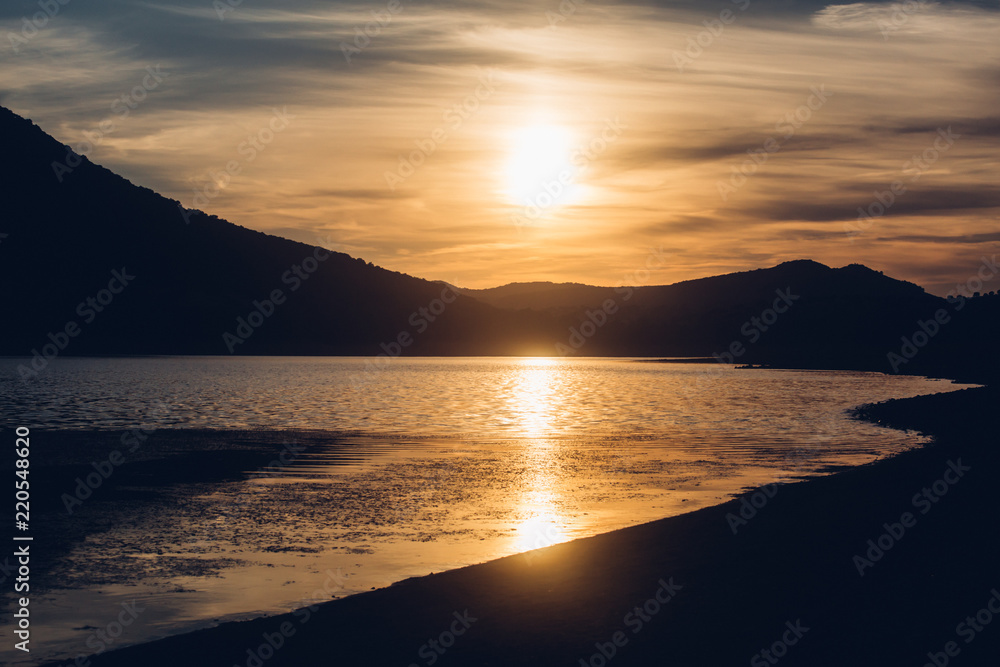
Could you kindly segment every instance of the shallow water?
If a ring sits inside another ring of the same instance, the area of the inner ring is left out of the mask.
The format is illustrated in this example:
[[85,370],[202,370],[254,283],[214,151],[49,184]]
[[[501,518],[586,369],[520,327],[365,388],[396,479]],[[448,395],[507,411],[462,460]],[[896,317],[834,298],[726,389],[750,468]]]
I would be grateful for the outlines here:
[[[739,370],[716,364],[667,364],[607,359],[397,359],[378,367],[372,360],[332,358],[58,359],[38,379],[23,384],[14,372],[20,360],[0,360],[1,424],[32,426],[35,447],[44,447],[46,431],[143,428],[150,433],[136,457],[165,456],[182,436],[159,429],[289,429],[283,462],[267,470],[249,470],[237,481],[215,484],[175,481],[130,503],[102,502],[99,492],[79,516],[91,534],[42,578],[48,590],[32,602],[37,642],[31,658],[67,659],[105,645],[120,646],[227,619],[279,612],[420,575],[512,554],[718,503],[750,486],[818,474],[840,466],[861,464],[921,444],[925,438],[847,419],[846,410],[861,403],[962,388],[949,382],[866,373]],[[133,598],[144,610],[112,643],[100,635]],[[83,455],[71,450],[43,452],[53,462]],[[212,446],[226,448],[232,436],[222,434]],[[22,656],[0,653],[5,662]]]

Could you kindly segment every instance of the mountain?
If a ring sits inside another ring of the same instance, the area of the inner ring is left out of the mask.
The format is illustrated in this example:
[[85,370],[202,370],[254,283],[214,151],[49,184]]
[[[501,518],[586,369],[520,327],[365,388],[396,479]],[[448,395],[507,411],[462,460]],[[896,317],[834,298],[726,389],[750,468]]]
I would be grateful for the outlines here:
[[714,356],[720,361],[818,368],[845,368],[943,374],[995,372],[997,352],[992,343],[1000,322],[1000,296],[946,300],[857,264],[835,269],[806,259],[773,267],[658,286],[597,287],[572,283],[517,283],[487,290],[462,289],[382,269],[360,259],[247,229],[199,211],[190,211],[77,155],[29,121],[0,106],[0,176],[6,206],[0,226],[0,284],[5,285],[5,326],[0,327],[0,354],[32,356],[37,366],[53,355],[140,354],[459,355]]
[[631,287],[593,287],[574,284],[517,283],[488,290],[464,290],[468,294],[515,312],[539,311],[561,316],[571,322],[561,337],[562,352],[599,356],[712,356],[722,362],[808,368],[858,369],[987,379],[1000,375],[1000,355],[992,341],[1000,329],[1000,295],[936,297],[913,283],[897,280],[857,263],[836,269],[810,260],[796,260],[768,268],[681,282],[665,286]]
[[[202,212],[183,211],[178,204],[73,154],[32,123],[0,107],[0,135],[3,147],[0,169],[6,210],[0,231],[0,282],[5,285],[7,325],[0,329],[0,354],[29,354],[65,342],[64,354],[380,354],[383,344],[394,352],[401,336],[408,343],[403,354],[527,354],[540,351],[532,346],[551,325],[547,318],[533,316],[514,317],[471,298],[453,294],[445,285],[389,271],[352,257],[240,227]],[[75,167],[57,174],[52,165],[67,165],[69,155]]]
[[614,289],[609,287],[598,287],[574,283],[529,282],[531,283],[513,283],[495,288],[479,289],[457,288],[461,293],[498,308],[517,310],[556,311],[575,311],[583,308],[599,306],[605,299],[614,297]]
[[887,277],[862,265],[854,264],[836,270],[811,260],[795,260],[767,269],[759,269],[680,282],[672,285],[635,287],[602,287],[571,283],[534,282],[528,283],[515,283],[488,289],[470,289],[456,288],[459,292],[499,308],[514,310],[557,311],[573,311],[600,306],[603,300],[635,296],[634,304],[654,308],[699,308],[707,304],[714,308],[741,307],[751,300],[766,296],[783,280],[818,289],[824,297],[862,295],[878,300],[904,299],[931,302],[923,289],[916,285]]
[[[530,289],[515,285],[488,291],[487,302],[519,310],[554,304],[551,309],[576,311],[576,329],[587,341],[579,348],[589,354],[692,355],[730,352],[736,361],[778,361],[785,364],[808,364],[810,359],[818,356],[839,367],[889,350],[897,331],[904,331],[926,313],[947,305],[944,300],[928,294],[916,285],[892,279],[857,264],[836,270],[810,260],[799,260],[769,268],[687,281],[667,286],[600,288],[583,289],[575,285]],[[612,317],[603,318],[603,311],[615,311]],[[580,335],[570,345],[580,344]],[[606,306],[594,307],[610,299]]]

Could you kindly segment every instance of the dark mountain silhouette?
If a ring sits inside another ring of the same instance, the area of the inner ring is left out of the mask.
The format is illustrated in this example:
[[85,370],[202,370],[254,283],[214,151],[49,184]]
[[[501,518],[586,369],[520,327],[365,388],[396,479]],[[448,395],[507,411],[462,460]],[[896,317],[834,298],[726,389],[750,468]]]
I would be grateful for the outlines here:
[[573,283],[529,282],[531,283],[513,283],[499,287],[484,289],[457,288],[460,292],[496,307],[515,310],[526,309],[551,312],[558,311],[574,312],[582,308],[599,306],[605,299],[615,297],[614,289],[609,287],[599,287]]
[[[799,365],[820,356],[830,365],[849,367],[862,361],[872,363],[885,356],[900,332],[916,325],[918,318],[947,305],[945,300],[929,295],[916,285],[894,280],[858,265],[835,269],[804,259],[771,268],[682,282],[674,285],[631,288],[621,287],[593,293],[567,287],[560,309],[573,308],[572,299],[582,298],[576,305],[578,330],[588,340],[579,350],[598,355],[617,353],[652,355],[668,352],[679,355],[731,353],[735,361],[776,362]],[[605,320],[591,305],[600,298],[611,300],[606,309],[618,311],[597,329],[586,324]],[[518,303],[514,293],[503,296],[512,307],[537,308],[537,294],[524,294]],[[551,290],[543,293],[550,304],[558,301]],[[501,303],[495,292],[490,303]]]
[[673,285],[628,288],[594,287],[575,284],[517,283],[492,289],[462,291],[493,305],[521,312],[538,311],[561,316],[571,324],[562,334],[563,351],[582,355],[691,356],[713,355],[721,361],[748,364],[855,369],[984,378],[996,375],[998,353],[990,338],[1000,329],[1000,296],[940,298],[911,283],[897,280],[857,264],[834,269],[810,260],[797,260],[769,268],[681,282]]
[[[1000,296],[948,301],[860,265],[832,268],[808,260],[786,262],[775,267],[652,287],[597,287],[577,284],[518,283],[488,290],[465,290],[385,270],[359,259],[243,228],[202,212],[181,210],[179,203],[138,186],[82,157],[70,172],[52,167],[77,156],[33,124],[0,106],[0,175],[5,203],[0,240],[0,277],[6,293],[5,324],[0,330],[0,355],[182,354],[475,355],[718,356],[719,360],[801,367],[848,368],[948,375],[996,369],[997,352],[992,342],[1000,322]],[[937,312],[949,317],[930,334]],[[917,336],[911,359],[905,346]]]
[[[386,270],[341,253],[317,253],[326,260],[318,262],[311,246],[246,229],[198,211],[183,216],[178,202],[137,186],[86,159],[59,181],[51,164],[65,163],[69,149],[26,120],[0,107],[0,132],[3,148],[0,170],[6,209],[0,228],[0,279],[7,288],[7,325],[0,330],[0,354],[28,354],[41,349],[71,321],[82,329],[67,345],[65,354],[229,354],[224,332],[236,333],[239,317],[248,321],[256,310],[269,311],[268,301],[275,290],[281,290],[285,299],[244,342],[233,345],[238,354],[378,354],[405,333],[413,337],[406,354],[521,354],[533,352],[531,342],[546,339],[547,318],[513,316],[467,297],[444,294],[451,302],[441,314],[443,285]],[[106,306],[89,307],[85,302],[107,288],[115,270],[136,277]]]

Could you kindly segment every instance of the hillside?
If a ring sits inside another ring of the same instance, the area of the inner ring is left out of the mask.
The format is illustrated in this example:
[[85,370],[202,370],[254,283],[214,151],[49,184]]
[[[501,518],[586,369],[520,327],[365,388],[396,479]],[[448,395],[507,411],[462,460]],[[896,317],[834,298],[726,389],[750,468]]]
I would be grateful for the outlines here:
[[52,355],[143,354],[427,355],[716,356],[720,361],[820,368],[847,368],[971,377],[996,374],[999,355],[992,341],[1000,324],[1000,296],[947,300],[858,264],[835,269],[810,260],[787,261],[774,267],[649,287],[598,287],[572,283],[516,283],[487,290],[467,290],[383,269],[361,259],[247,229],[202,212],[183,210],[179,204],[78,156],[30,122],[0,106],[1,174],[6,204],[0,239],[0,281],[6,288],[6,326],[0,329],[0,354],[36,356],[39,364]]
[[[444,291],[443,285],[382,269],[360,259],[246,229],[201,212],[183,212],[178,203],[131,183],[82,157],[79,165],[58,179],[51,164],[66,162],[68,149],[28,121],[0,107],[0,135],[4,147],[0,178],[8,195],[0,255],[0,279],[8,288],[7,313],[12,324],[0,330],[0,354],[32,354],[74,322],[80,329],[63,351],[67,354],[228,354],[375,354],[407,334],[413,339],[404,352],[426,354],[511,354],[531,352],[528,341],[542,339],[544,320],[505,314],[470,298]],[[239,318],[255,322],[263,320],[242,343],[223,338],[226,332],[243,339]],[[281,304],[268,305],[278,289]],[[128,286],[115,279],[115,271],[121,272]]]

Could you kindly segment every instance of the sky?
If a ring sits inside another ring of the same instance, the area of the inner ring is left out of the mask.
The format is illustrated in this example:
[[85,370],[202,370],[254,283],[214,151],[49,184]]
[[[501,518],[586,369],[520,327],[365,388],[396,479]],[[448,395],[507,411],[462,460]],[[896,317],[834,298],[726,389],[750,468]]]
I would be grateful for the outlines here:
[[130,0],[7,0],[0,8],[0,102],[92,160],[180,202],[251,228],[349,253],[390,269],[473,288],[536,280],[598,284],[663,284],[808,258],[836,267],[858,262],[942,295],[971,279],[1000,248],[1000,8],[995,0],[976,4],[923,2],[834,4],[786,0],[465,2],[461,0],[378,0],[351,2],[232,0],[141,2]]

